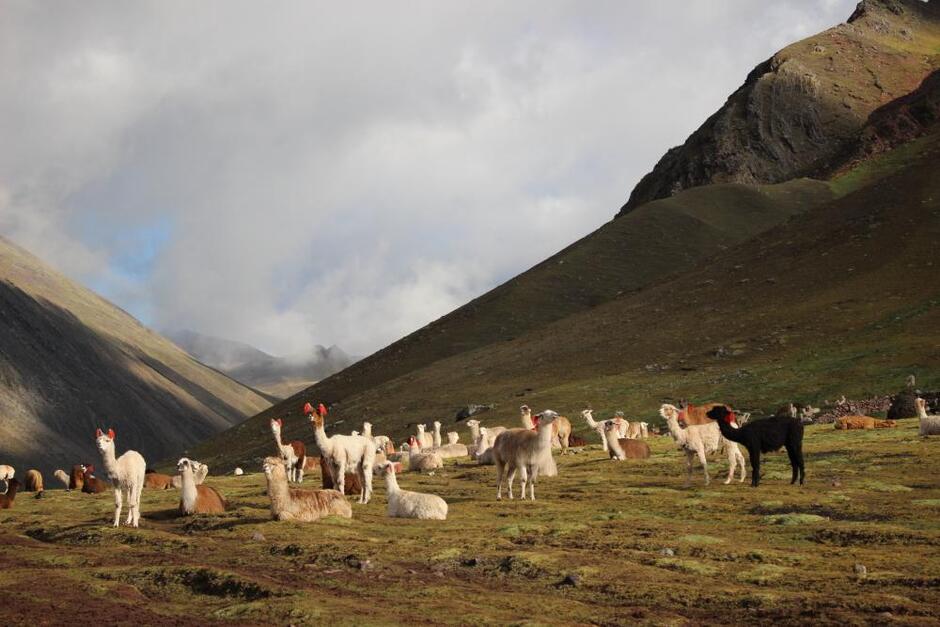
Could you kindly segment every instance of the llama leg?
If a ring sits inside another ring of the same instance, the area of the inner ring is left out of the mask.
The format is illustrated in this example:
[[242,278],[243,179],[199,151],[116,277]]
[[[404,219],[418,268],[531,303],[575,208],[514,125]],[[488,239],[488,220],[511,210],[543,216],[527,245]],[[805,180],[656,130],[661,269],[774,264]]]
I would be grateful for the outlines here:
[[114,485],[115,504],[114,527],[119,527],[120,522],[120,518],[122,507],[122,493],[119,485]]
[[520,469],[521,500],[525,500],[527,497],[526,490],[528,483],[528,471],[526,465],[523,465]]
[[365,464],[360,464],[360,482],[362,486],[361,497],[360,502],[363,504],[368,504],[372,493],[372,482],[373,472],[372,467]]
[[736,465],[736,457],[733,450],[730,443],[728,443],[728,450],[729,454],[728,458],[729,466],[728,475],[725,481],[723,482],[725,485],[730,484],[733,479],[735,469]]
[[786,448],[789,459],[791,466],[792,475],[791,480],[791,485],[795,484],[798,478],[799,470],[799,466],[798,461],[796,457],[796,452],[789,444]]
[[334,486],[341,494],[345,494],[345,463],[341,462],[335,462],[334,469]]
[[689,487],[692,485],[693,461],[693,453],[690,451],[686,451],[686,460],[687,476],[685,484],[685,487]]
[[497,487],[497,500],[501,500],[501,494],[502,484],[504,476],[504,465],[500,462],[496,460],[497,480],[498,478]]
[[530,479],[529,483],[530,487],[531,500],[535,500],[534,490],[539,470],[538,464],[533,464],[530,475]]
[[303,480],[305,462],[305,458],[301,458],[298,462],[297,470],[298,476],[297,482],[302,484]]
[[800,486],[804,485],[805,475],[805,471],[804,460],[802,450],[802,442],[800,441],[796,450],[796,454],[800,477],[799,478]]
[[735,444],[735,454],[740,470],[740,477],[739,482],[743,483],[745,479],[746,473],[746,462],[744,458],[743,453],[741,453],[739,448]]
[[508,475],[508,496],[510,500],[514,499],[513,490],[513,484],[517,470],[516,465],[510,468]]
[[752,487],[758,487],[760,480],[760,451],[759,447],[749,448],[749,454],[752,471]]
[[132,518],[131,522],[132,526],[136,528],[139,527],[140,509],[139,505],[142,488],[142,484],[132,488],[131,505]]
[[708,471],[707,464],[707,460],[705,452],[704,447],[698,447],[697,454],[703,470],[704,478],[704,485],[708,486],[710,482],[710,477]]

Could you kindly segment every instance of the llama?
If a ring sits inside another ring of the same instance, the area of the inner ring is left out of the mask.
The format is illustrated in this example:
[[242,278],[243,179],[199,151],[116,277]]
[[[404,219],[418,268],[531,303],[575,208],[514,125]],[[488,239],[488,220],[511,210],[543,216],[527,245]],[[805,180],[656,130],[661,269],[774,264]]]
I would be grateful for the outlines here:
[[550,427],[558,416],[553,410],[545,410],[541,415],[541,429],[537,431],[526,429],[514,429],[503,432],[497,437],[493,447],[493,456],[497,471],[497,500],[502,500],[502,486],[504,475],[508,473],[508,498],[513,499],[512,485],[517,471],[519,471],[522,494],[521,499],[526,499],[526,483],[530,486],[531,499],[535,500],[534,489],[538,474],[544,458],[551,455],[551,442],[554,430]]
[[581,414],[588,426],[598,434],[601,440],[604,452],[608,452],[608,444],[604,429],[604,423],[599,423],[594,420],[593,415],[593,409],[586,409],[581,411]]
[[469,451],[467,446],[459,443],[450,444],[450,443],[434,449],[431,451],[437,454],[443,459],[456,458],[469,456]]
[[732,411],[730,406],[720,403],[709,402],[699,405],[686,404],[681,410],[673,405],[667,404],[662,405],[660,412],[662,416],[663,408],[675,412],[678,421],[686,426],[691,425],[707,425],[711,423],[706,414],[712,408],[720,405],[726,407],[728,411]]
[[[562,454],[567,454],[572,427],[570,421],[566,417],[558,415],[556,412],[552,412],[556,417],[552,423],[552,448],[562,448]],[[533,418],[530,408],[526,405],[520,406],[520,417],[523,427],[527,429],[539,429],[539,418],[542,414],[537,415]]]
[[219,514],[225,512],[227,503],[223,496],[215,489],[210,486],[196,484],[194,463],[187,458],[180,458],[177,467],[181,481],[181,498],[179,506],[180,515],[207,514]]
[[422,447],[413,435],[409,441],[409,470],[419,472],[424,472],[434,470],[443,467],[443,458],[436,450],[422,451]]
[[127,451],[118,458],[115,458],[114,432],[111,428],[106,435],[99,428],[96,432],[96,444],[101,456],[108,477],[113,484],[115,496],[115,512],[113,526],[119,527],[122,504],[122,496],[126,492],[128,503],[128,514],[125,524],[138,528],[140,515],[139,506],[146,470],[146,463],[144,459],[138,452],[131,450]]
[[[500,433],[506,431],[506,427],[502,426],[486,427],[486,448],[490,448],[493,444]],[[480,423],[478,420],[472,419],[466,423],[471,432],[471,440],[476,444],[482,432],[482,428]],[[479,451],[477,451],[476,455],[479,455]]]
[[926,401],[919,397],[915,399],[915,406],[919,420],[919,436],[940,435],[940,416],[936,415],[928,415],[926,411]]
[[459,433],[455,431],[445,433],[449,444],[455,444],[459,443]]
[[70,477],[65,471],[61,469],[54,470],[53,476],[62,483],[66,490],[69,491],[71,490],[70,483]]
[[325,516],[333,515],[352,519],[352,508],[340,491],[334,490],[321,490],[290,488],[288,483],[286,470],[282,459],[275,457],[267,457],[264,461],[263,468],[267,482],[267,490],[271,503],[272,519],[277,521],[292,520],[304,522],[314,522]]
[[108,484],[103,480],[97,478],[94,474],[95,470],[93,465],[80,466],[82,475],[81,484],[81,490],[83,493],[94,494],[102,493],[108,491]]
[[371,439],[373,438],[372,429],[373,425],[369,422],[365,421],[364,420],[363,425],[362,435],[367,438]]
[[381,436],[375,436],[373,440],[377,452],[383,452],[387,455],[395,453],[394,445],[389,437],[383,435]]
[[308,402],[304,407],[304,412],[309,415],[314,428],[316,443],[323,457],[330,462],[338,492],[344,493],[346,469],[354,469],[359,476],[362,489],[358,503],[367,504],[371,497],[373,468],[376,451],[372,441],[362,436],[354,436],[335,435],[331,437],[326,436],[323,420],[328,410],[321,402],[316,410]]
[[0,480],[4,481],[7,487],[9,486],[9,482],[13,479],[15,474],[15,468],[9,465],[0,465]]
[[619,431],[617,425],[611,421],[606,421],[604,429],[607,442],[609,455],[612,460],[621,461],[628,459],[646,459],[650,457],[651,453],[649,446],[644,442],[638,439],[632,438],[619,438]]
[[37,469],[28,469],[25,475],[25,480],[24,491],[29,492],[35,492],[42,493],[44,490],[44,483],[42,474]]
[[855,415],[853,416],[844,416],[837,419],[834,424],[834,428],[838,430],[872,429],[881,428],[892,428],[898,426],[895,420],[879,420],[872,417]]
[[277,445],[278,450],[288,469],[288,477],[291,482],[302,483],[303,479],[306,451],[304,443],[298,440],[293,440],[285,444],[282,440],[281,436],[281,432],[283,425],[283,420],[279,418],[275,419],[272,418],[270,422],[271,430]]
[[388,505],[388,516],[392,517],[411,518],[426,520],[445,520],[447,516],[448,504],[438,495],[401,490],[398,484],[393,462],[387,462],[380,467],[385,477]]
[[0,495],[0,509],[9,509],[13,507],[16,495],[20,484],[18,480],[14,478],[9,478],[7,485],[7,489],[6,493]]
[[494,465],[492,446],[487,427],[479,427],[479,432],[474,449],[474,455],[479,465]]
[[81,464],[77,464],[72,467],[69,480],[69,490],[76,490],[83,491],[84,478],[86,466]]
[[174,487],[173,477],[165,474],[148,471],[145,475],[144,487],[152,489],[163,490],[170,489]]
[[440,421],[434,421],[433,423],[432,444],[433,448],[437,449],[442,446],[441,425]]
[[727,453],[729,466],[728,475],[724,483],[728,484],[733,480],[735,468],[740,464],[740,482],[744,482],[745,474],[745,468],[744,457],[737,445],[723,438],[720,430],[712,423],[701,425],[691,425],[681,428],[678,423],[678,410],[672,405],[664,404],[660,410],[660,414],[666,421],[669,432],[680,448],[686,455],[687,476],[685,485],[689,487],[692,483],[693,459],[697,456],[703,469],[704,479],[704,484],[709,486],[710,480],[707,464],[707,455],[722,449]]
[[723,437],[731,441],[743,444],[748,449],[752,471],[752,487],[758,487],[760,480],[760,454],[775,451],[785,446],[788,454],[792,471],[791,485],[795,483],[799,474],[800,485],[804,485],[805,473],[802,445],[804,427],[800,419],[788,417],[773,417],[749,423],[741,428],[733,428],[734,414],[723,405],[719,405],[708,411],[706,416],[717,423]]
[[431,434],[426,431],[427,427],[425,424],[419,424],[416,426],[417,430],[416,439],[422,447],[428,449],[433,447],[433,438]]

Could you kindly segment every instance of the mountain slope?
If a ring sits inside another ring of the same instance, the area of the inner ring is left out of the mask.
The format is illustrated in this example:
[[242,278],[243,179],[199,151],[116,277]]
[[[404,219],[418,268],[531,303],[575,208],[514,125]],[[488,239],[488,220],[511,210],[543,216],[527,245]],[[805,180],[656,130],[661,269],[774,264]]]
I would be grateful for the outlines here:
[[287,356],[273,356],[244,343],[206,335],[190,330],[169,333],[171,340],[199,361],[223,372],[235,380],[278,398],[287,397],[347,367],[357,360],[336,346],[324,347],[319,345],[308,351]]
[[622,216],[647,202],[691,187],[724,182],[756,184],[777,183],[825,169],[854,141],[871,113],[877,108],[914,90],[928,73],[940,67],[940,3],[917,0],[864,0],[848,22],[786,47],[752,71],[741,88],[681,146],[669,150],[652,171],[641,180],[618,215]]
[[199,454],[225,466],[249,462],[270,448],[265,431],[268,416],[286,416],[287,436],[312,440],[309,425],[299,413],[301,398],[334,402],[333,417],[345,432],[368,418],[380,432],[402,437],[414,422],[438,419],[452,426],[454,407],[468,401],[494,403],[497,408],[482,418],[492,424],[514,424],[520,402],[572,412],[590,402],[602,414],[620,408],[652,420],[660,399],[720,397],[736,404],[771,409],[779,400],[869,393],[897,385],[912,371],[925,386],[940,384],[940,284],[936,280],[936,240],[940,233],[940,179],[936,176],[940,153],[940,135],[933,134],[916,157],[899,170],[728,250],[716,237],[710,263],[651,287],[536,329],[522,337],[467,351],[377,385],[352,386],[342,375],[325,380],[297,398],[278,405],[199,446]]
[[119,450],[133,447],[151,461],[177,454],[194,442],[216,433],[267,407],[270,403],[250,389],[201,364],[109,302],[54,271],[22,249],[0,237],[0,417],[0,455],[3,461],[24,469],[26,465],[47,471],[97,457],[92,438],[96,427],[114,427],[118,434]]

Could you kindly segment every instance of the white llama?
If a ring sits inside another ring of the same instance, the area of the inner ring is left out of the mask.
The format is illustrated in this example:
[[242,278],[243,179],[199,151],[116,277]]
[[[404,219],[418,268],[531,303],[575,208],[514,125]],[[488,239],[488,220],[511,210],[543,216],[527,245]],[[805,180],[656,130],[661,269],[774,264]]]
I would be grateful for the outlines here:
[[122,496],[126,493],[128,504],[128,514],[125,524],[138,528],[140,514],[139,507],[141,494],[145,478],[146,468],[146,461],[137,451],[129,450],[115,459],[114,430],[110,429],[105,435],[100,428],[96,432],[96,445],[101,455],[106,474],[114,487],[115,505],[114,526],[118,528],[122,507]]

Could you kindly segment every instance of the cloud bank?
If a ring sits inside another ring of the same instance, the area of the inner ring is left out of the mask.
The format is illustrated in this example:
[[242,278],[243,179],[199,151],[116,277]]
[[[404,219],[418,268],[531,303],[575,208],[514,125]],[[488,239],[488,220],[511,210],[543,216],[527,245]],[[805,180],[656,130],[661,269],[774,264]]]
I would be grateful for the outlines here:
[[317,343],[338,344],[351,353],[366,354],[448,312],[588,233],[613,216],[641,176],[721,105],[752,67],[782,46],[846,19],[855,1],[830,0],[686,2],[376,2],[372,3],[136,2],[33,3],[4,2],[0,38],[0,232],[159,329],[188,328],[248,342],[275,354],[293,353]]

